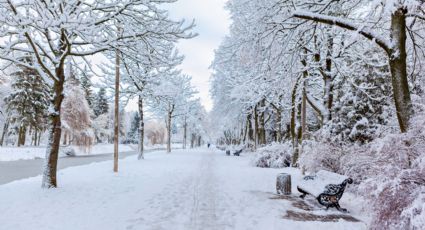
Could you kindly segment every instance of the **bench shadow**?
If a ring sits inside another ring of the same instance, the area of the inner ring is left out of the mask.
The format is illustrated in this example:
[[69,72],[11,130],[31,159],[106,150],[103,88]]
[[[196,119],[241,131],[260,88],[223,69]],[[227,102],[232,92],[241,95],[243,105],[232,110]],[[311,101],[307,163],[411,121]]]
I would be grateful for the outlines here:
[[292,210],[288,210],[282,218],[295,221],[309,221],[332,222],[337,222],[342,219],[348,222],[361,222],[361,221],[349,215],[345,214],[337,214],[333,213],[325,214],[316,214],[312,211],[325,210],[318,206],[312,204],[316,200],[310,200],[306,198],[306,200],[294,195],[274,195],[268,199],[277,200],[286,200],[290,202],[292,206],[300,210],[301,211]]
[[297,221],[310,221],[331,222],[337,222],[341,220],[342,219],[348,222],[359,222],[361,221],[351,216],[343,214],[337,214],[319,215],[311,213],[301,212],[296,211],[288,210],[286,214],[286,215],[283,216],[283,219],[287,219]]

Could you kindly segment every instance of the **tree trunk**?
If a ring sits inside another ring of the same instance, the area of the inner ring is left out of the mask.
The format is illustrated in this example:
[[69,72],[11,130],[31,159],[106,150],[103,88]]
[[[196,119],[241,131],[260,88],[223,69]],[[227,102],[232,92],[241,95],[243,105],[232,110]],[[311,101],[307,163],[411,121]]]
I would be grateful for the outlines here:
[[63,140],[62,144],[65,145],[67,144],[67,131],[62,132],[64,133],[63,136]]
[[393,13],[391,20],[391,38],[393,46],[390,50],[389,64],[392,77],[393,95],[399,124],[401,132],[406,132],[409,126],[409,121],[413,112],[412,109],[412,105],[408,83],[406,63],[407,59],[406,48],[406,16],[407,10],[403,8],[400,8]]
[[249,119],[247,116],[247,120],[245,122],[245,126],[243,131],[242,142],[245,144],[247,144],[247,141],[249,126],[248,118]]
[[5,124],[4,122],[3,130],[0,140],[0,146],[3,146],[5,138],[6,138],[9,126],[10,120],[11,119],[7,118]]
[[139,136],[138,150],[139,152],[138,157],[139,161],[140,159],[144,159],[144,119],[143,104],[143,100],[142,96],[139,95],[138,107],[139,111],[140,120],[139,127]]
[[37,145],[38,146],[40,146],[41,136],[41,135],[44,131],[45,130],[41,131],[40,129],[40,132],[38,136]]
[[248,114],[247,118],[248,134],[248,138],[250,145],[254,140],[255,142],[254,135],[254,130],[252,124],[252,114]]
[[276,142],[279,142],[279,144],[282,140],[282,128],[281,124],[282,120],[282,115],[280,110],[276,108],[275,110],[276,116],[276,122],[275,120],[277,128],[276,131]]
[[293,147],[294,145],[294,148],[297,141],[296,138],[297,137],[296,132],[296,108],[297,92],[299,84],[300,78],[298,78],[292,90],[291,99],[291,113],[290,130]]
[[254,150],[258,149],[257,148],[258,142],[258,133],[259,129],[258,120],[257,105],[255,105],[254,110]]
[[322,71],[322,73],[324,81],[324,107],[327,114],[323,114],[324,120],[324,124],[332,119],[333,94],[333,90],[334,86],[333,86],[332,65],[333,41],[332,35],[329,35],[327,39],[327,51],[325,63],[325,71]]
[[170,112],[168,112],[167,121],[167,153],[170,153],[171,151],[171,127],[172,113]]
[[34,130],[33,145],[36,146],[37,146],[37,142],[39,133],[38,129],[36,129]]
[[186,115],[184,118],[184,122],[183,129],[184,127],[183,140],[183,149],[186,149],[187,133],[187,126]]
[[306,115],[307,110],[306,105],[307,102],[306,97],[306,81],[304,81],[303,95],[302,99],[301,118],[301,133],[302,131],[301,141],[305,139],[306,131],[307,127],[306,123],[306,119],[307,113]]
[[[302,127],[301,125],[297,125],[296,129],[296,133],[293,158],[292,165],[294,167],[298,167],[298,159],[300,155],[300,151],[302,144],[302,135],[303,137],[302,131]],[[300,124],[302,116],[302,103],[299,103],[297,106],[297,118],[298,124]]]
[[53,102],[52,100],[53,111],[49,115],[50,128],[49,132],[48,147],[46,151],[46,155],[42,183],[42,188],[53,188],[57,187],[57,176],[56,178],[58,155],[59,150],[61,135],[61,120],[60,116],[61,112],[61,106],[63,99],[63,89],[65,78],[64,70],[64,66],[60,65],[56,70],[56,76],[59,80],[54,82],[53,91]]
[[262,109],[262,111],[259,116],[259,136],[258,141],[259,139],[259,144],[262,145],[266,144],[266,140],[265,123],[265,118],[264,120],[265,114],[264,108],[265,104],[265,100],[263,99],[260,103],[260,105]]
[[[114,124],[114,157],[113,170],[114,172],[118,172],[118,161],[119,141],[119,92],[120,72],[120,62],[119,51],[120,50],[116,49],[115,64],[115,93]],[[120,29],[118,27],[118,33],[120,33]]]
[[18,147],[23,146],[25,145],[26,137],[26,132],[27,128],[25,126],[21,125],[19,129],[18,140]]
[[192,133],[191,138],[191,148],[194,148],[195,138],[196,137],[195,134]]
[[20,147],[21,146],[22,136],[22,131],[23,129],[22,124],[19,128],[18,133],[17,144],[16,142],[17,147]]
[[203,137],[199,136],[197,138],[197,146],[200,147],[201,145],[202,138],[201,140],[201,138]]

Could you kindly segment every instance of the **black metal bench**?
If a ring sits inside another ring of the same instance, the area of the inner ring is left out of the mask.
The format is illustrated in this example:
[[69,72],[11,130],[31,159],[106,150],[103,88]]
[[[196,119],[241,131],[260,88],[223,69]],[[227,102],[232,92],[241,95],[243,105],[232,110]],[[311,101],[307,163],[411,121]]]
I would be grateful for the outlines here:
[[230,151],[232,150],[226,150],[226,155],[229,156],[231,155],[231,152],[233,152],[233,155],[236,156],[240,156],[240,155],[243,150],[244,149],[239,149],[241,150]]
[[240,156],[240,153],[244,150],[242,149],[236,151],[232,154],[235,156]]
[[298,191],[302,193],[301,198],[303,198],[308,194],[313,195],[317,200],[320,204],[326,207],[326,209],[333,207],[340,211],[346,212],[347,210],[340,207],[339,202],[344,192],[347,185],[353,183],[352,179],[342,175],[323,170],[321,170],[314,175],[304,177],[297,187]]

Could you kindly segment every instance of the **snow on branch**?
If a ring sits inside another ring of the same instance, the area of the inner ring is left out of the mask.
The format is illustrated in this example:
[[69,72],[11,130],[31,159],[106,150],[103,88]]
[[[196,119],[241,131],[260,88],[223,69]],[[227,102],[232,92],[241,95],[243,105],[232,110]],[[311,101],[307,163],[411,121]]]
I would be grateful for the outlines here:
[[301,10],[298,10],[293,13],[293,17],[309,20],[326,24],[330,25],[334,25],[339,27],[345,29],[352,31],[355,31],[370,40],[373,41],[386,51],[387,53],[391,50],[391,45],[389,41],[385,39],[368,28],[363,26],[357,25],[350,21],[337,17],[320,14]]
[[318,101],[308,93],[305,95],[307,96],[307,100],[308,102],[317,113],[319,113],[319,116],[323,118],[325,116],[327,116],[328,112],[326,108],[322,105],[322,103]]

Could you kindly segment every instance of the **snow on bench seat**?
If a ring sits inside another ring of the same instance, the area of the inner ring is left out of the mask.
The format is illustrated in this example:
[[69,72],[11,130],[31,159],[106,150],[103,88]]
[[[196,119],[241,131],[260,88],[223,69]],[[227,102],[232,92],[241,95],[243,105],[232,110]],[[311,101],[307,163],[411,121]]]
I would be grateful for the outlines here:
[[304,177],[304,178],[298,185],[298,187],[307,192],[315,197],[317,197],[325,191],[325,187],[330,184],[340,185],[338,184],[340,184],[345,180],[349,178],[346,176],[323,170],[321,170],[314,175]]

